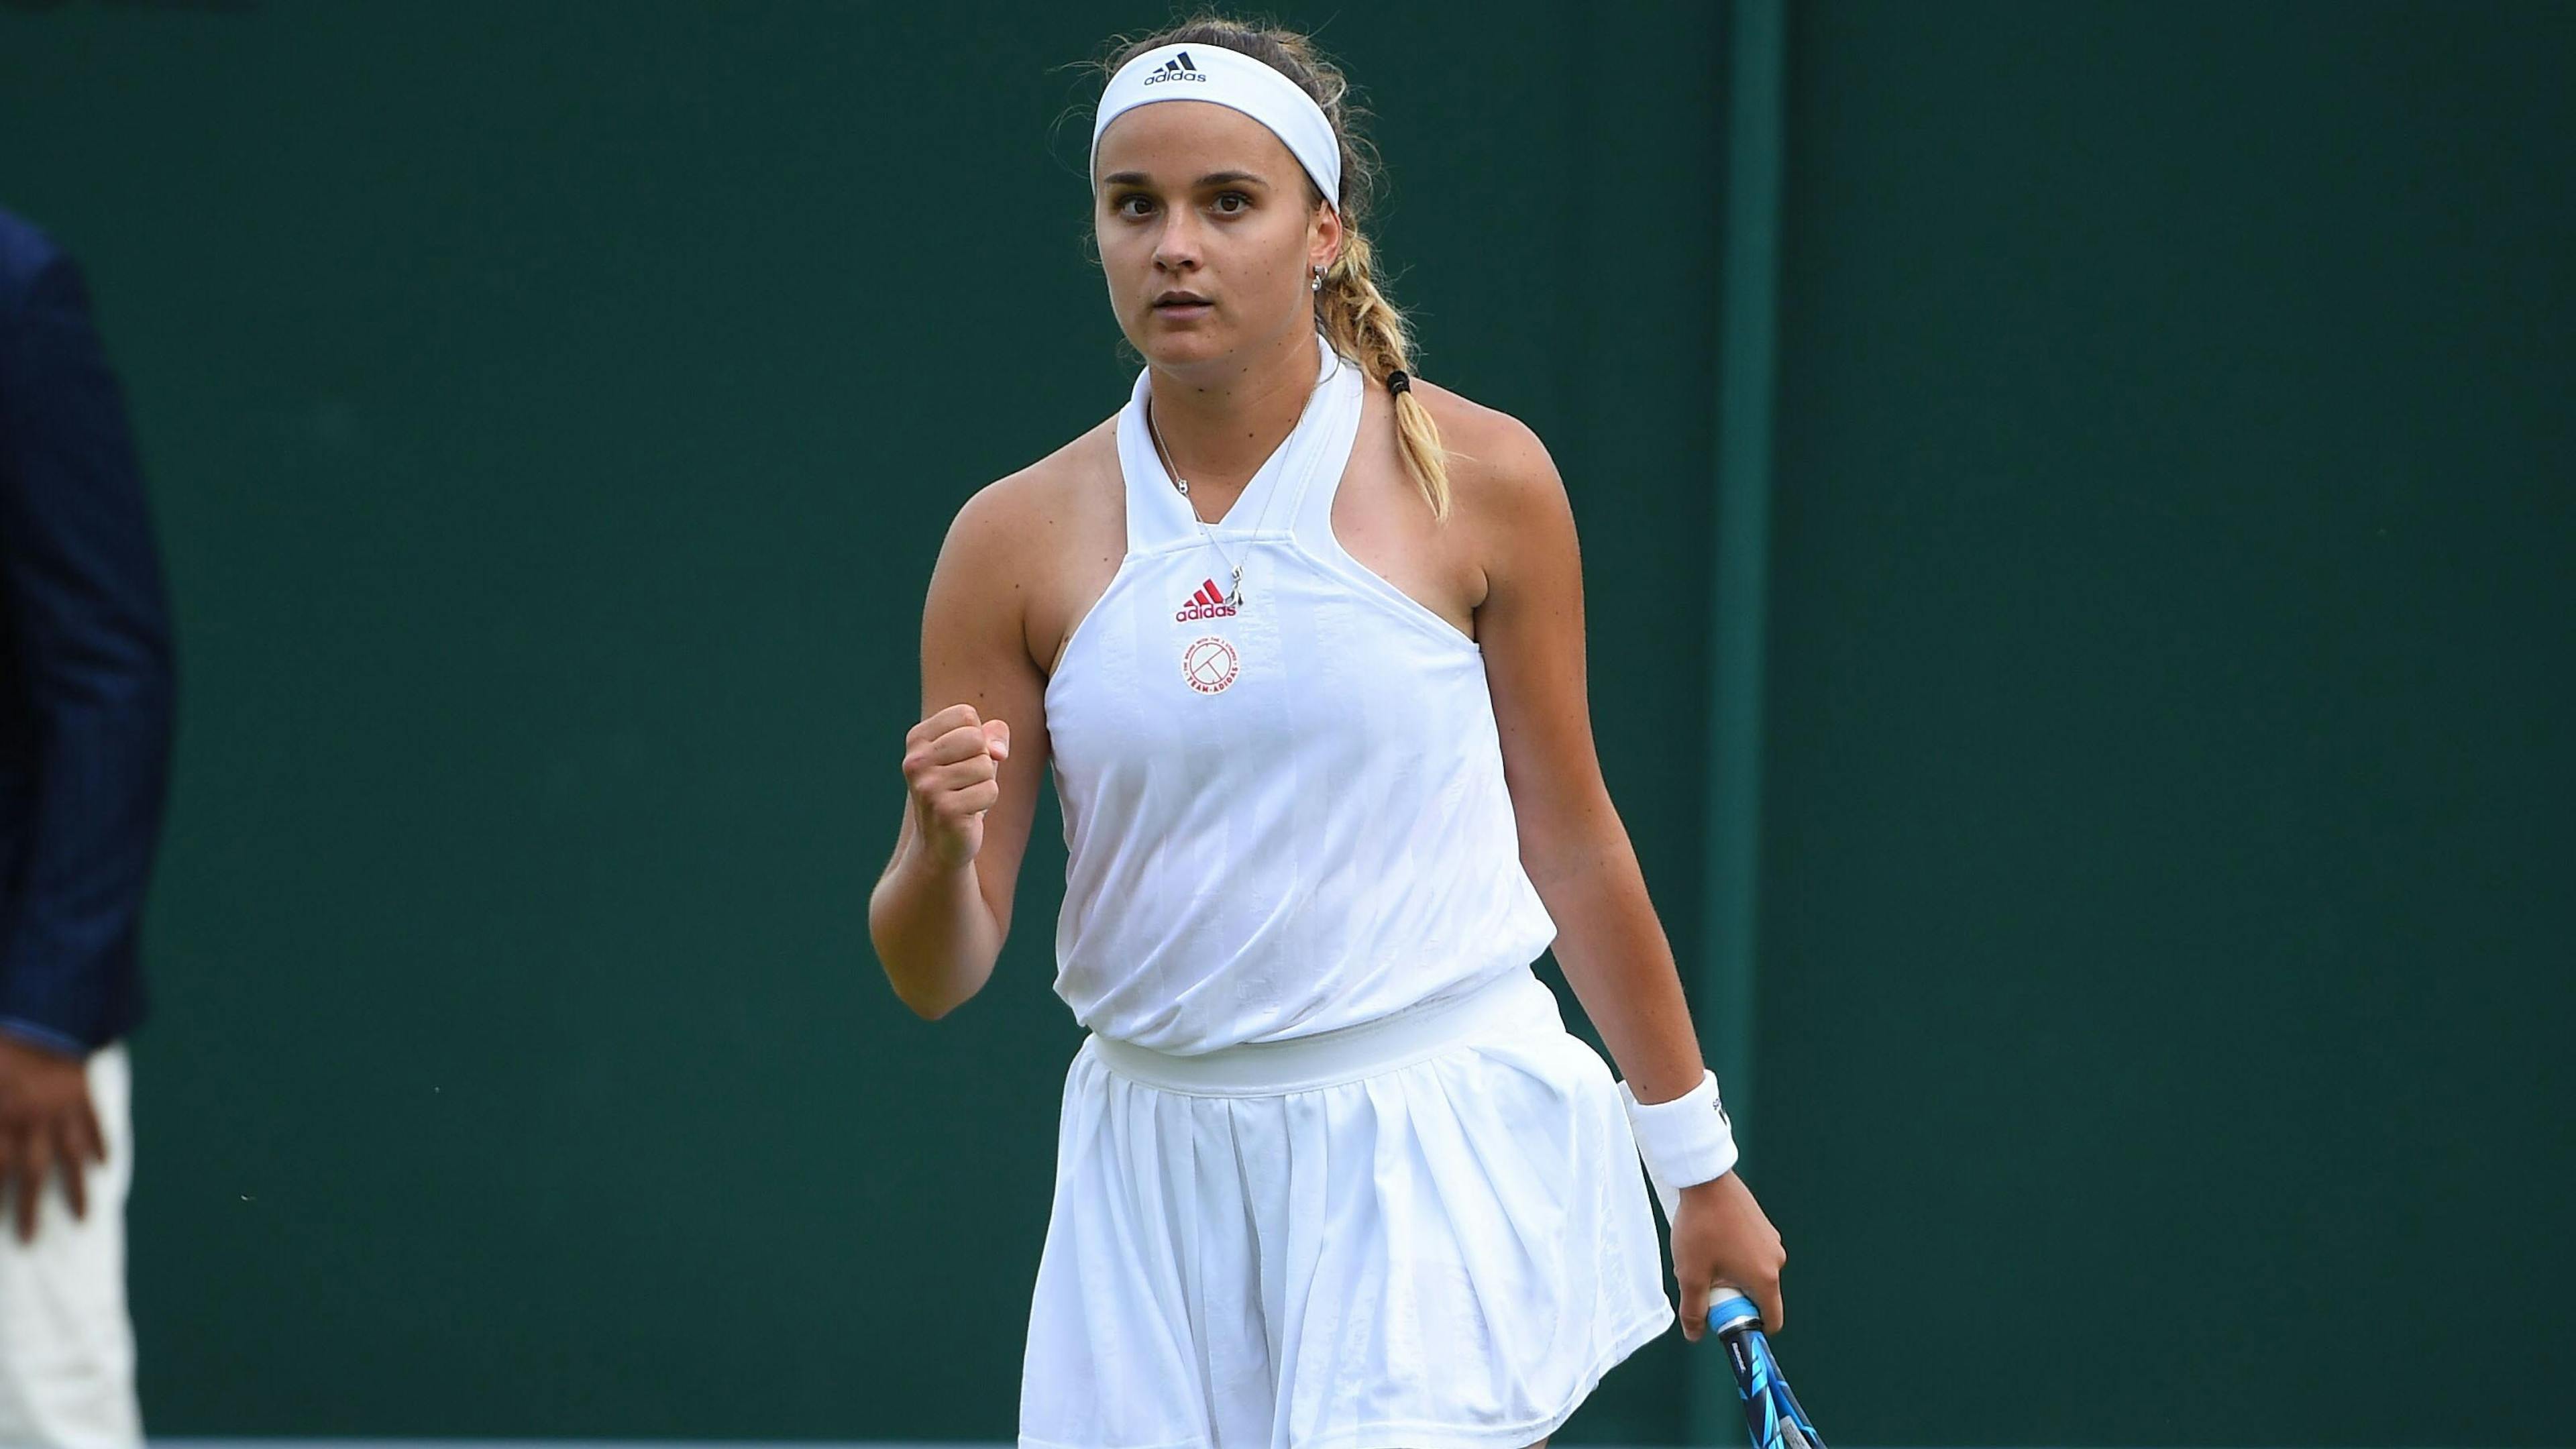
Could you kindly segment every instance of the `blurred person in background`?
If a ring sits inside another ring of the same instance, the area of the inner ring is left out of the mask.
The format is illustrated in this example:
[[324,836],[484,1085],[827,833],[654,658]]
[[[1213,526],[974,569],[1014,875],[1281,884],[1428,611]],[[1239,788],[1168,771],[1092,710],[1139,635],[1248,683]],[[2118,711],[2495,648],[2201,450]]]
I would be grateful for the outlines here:
[[0,209],[0,1024],[0,1354],[0,1444],[102,1449],[141,1443],[133,1335],[125,1292],[124,1207],[133,1167],[126,1038],[145,1013],[137,940],[164,803],[173,725],[172,647],[161,569],[120,391],[92,322],[86,289],[74,260],[31,224]]

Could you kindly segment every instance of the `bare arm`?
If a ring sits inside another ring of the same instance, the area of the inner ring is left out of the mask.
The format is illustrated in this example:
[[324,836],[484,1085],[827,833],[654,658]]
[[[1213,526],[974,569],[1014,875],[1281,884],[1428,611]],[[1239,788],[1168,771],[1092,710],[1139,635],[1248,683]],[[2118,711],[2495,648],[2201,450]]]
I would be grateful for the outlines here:
[[1500,415],[1486,415],[1479,517],[1485,523],[1488,594],[1477,616],[1525,868],[1560,929],[1552,950],[1634,1092],[1644,1103],[1671,1100],[1700,1085],[1704,1067],[1671,947],[1649,900],[1633,847],[1604,783],[1589,720],[1580,560],[1570,502],[1544,446],[1526,428]]
[[[1581,571],[1573,514],[1564,485],[1539,440],[1517,421],[1489,413],[1469,449],[1483,461],[1475,482],[1488,589],[1477,616],[1525,868],[1559,928],[1554,953],[1640,1103],[1668,1102],[1701,1085],[1705,1069],[1670,945],[1649,900],[1634,850],[1603,782],[1588,715]],[[1672,1255],[1686,1339],[1703,1338],[1712,1287],[1726,1283],[1747,1290],[1774,1331],[1786,1324],[1779,1277],[1786,1256],[1779,1235],[1733,1171],[1684,1189],[1672,1232]]]
[[980,491],[961,509],[944,542],[927,594],[921,639],[922,719],[908,732],[902,760],[907,795],[893,855],[870,896],[870,936],[896,995],[921,1016],[936,1020],[972,997],[986,982],[1007,936],[1018,872],[1034,816],[1036,788],[1048,758],[1043,679],[1024,642],[1024,589],[994,583],[1025,577],[1017,562],[1030,535],[1021,524],[1019,479],[1007,479]]

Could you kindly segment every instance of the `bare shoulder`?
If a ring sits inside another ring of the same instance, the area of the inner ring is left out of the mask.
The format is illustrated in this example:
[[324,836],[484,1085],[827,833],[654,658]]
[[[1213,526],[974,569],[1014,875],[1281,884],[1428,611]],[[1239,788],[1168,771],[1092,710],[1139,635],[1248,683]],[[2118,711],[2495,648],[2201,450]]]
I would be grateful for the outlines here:
[[1049,640],[1060,638],[1069,584],[1087,575],[1094,557],[1105,553],[1113,571],[1124,544],[1123,499],[1117,486],[1114,415],[1042,458],[980,488],[963,502],[949,528],[933,578],[924,635],[927,649],[943,618],[990,637],[1009,635],[1033,667],[1055,656]]
[[1571,511],[1567,490],[1551,456],[1538,434],[1518,417],[1442,387],[1416,380],[1412,388],[1439,428],[1459,517],[1478,533],[1489,573],[1509,568],[1515,553],[1546,546],[1563,531],[1570,533]]
[[1104,491],[1098,485],[1103,469],[1115,469],[1113,419],[1100,423],[1043,458],[981,487],[963,503],[950,527],[950,546],[973,551],[980,561],[1006,560],[1032,567],[1048,557],[1062,530],[1080,527],[1082,511]]

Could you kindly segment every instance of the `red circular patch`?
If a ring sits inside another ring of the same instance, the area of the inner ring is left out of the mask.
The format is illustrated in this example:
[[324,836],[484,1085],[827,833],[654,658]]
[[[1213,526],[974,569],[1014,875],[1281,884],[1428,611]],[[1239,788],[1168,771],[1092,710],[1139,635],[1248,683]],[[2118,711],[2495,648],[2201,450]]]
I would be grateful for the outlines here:
[[1220,692],[1229,686],[1237,676],[1240,662],[1233,646],[1221,637],[1207,636],[1196,640],[1185,650],[1182,661],[1184,677],[1191,687],[1203,693]]

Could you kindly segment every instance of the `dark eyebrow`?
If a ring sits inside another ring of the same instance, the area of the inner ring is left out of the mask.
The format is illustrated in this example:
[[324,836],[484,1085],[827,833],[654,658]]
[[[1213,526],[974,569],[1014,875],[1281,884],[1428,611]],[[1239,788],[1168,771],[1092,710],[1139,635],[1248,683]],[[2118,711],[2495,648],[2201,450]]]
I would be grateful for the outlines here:
[[[1227,184],[1248,183],[1267,188],[1269,184],[1263,177],[1246,171],[1232,170],[1210,173],[1199,178],[1195,185],[1201,189]],[[1148,186],[1151,180],[1145,173],[1134,171],[1123,171],[1103,177],[1103,186]]]

